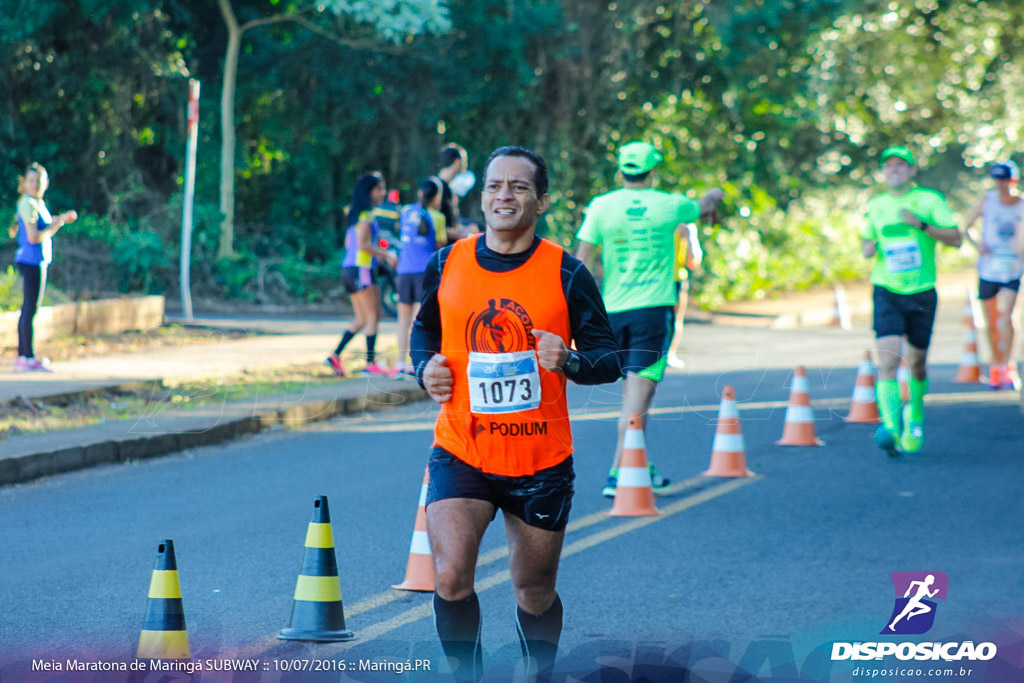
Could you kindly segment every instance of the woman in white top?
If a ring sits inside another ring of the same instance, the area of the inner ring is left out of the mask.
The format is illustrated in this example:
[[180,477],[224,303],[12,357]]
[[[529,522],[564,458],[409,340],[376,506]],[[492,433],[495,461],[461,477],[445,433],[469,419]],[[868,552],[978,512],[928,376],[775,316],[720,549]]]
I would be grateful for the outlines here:
[[28,168],[24,176],[19,177],[19,198],[15,223],[11,227],[11,236],[18,239],[18,248],[15,254],[15,265],[23,280],[23,301],[18,329],[19,333],[18,357],[15,363],[15,372],[49,372],[49,364],[46,359],[40,360],[35,357],[33,345],[33,322],[35,314],[42,301],[45,288],[47,266],[52,261],[52,248],[51,239],[63,225],[73,223],[77,218],[76,212],[68,211],[52,217],[42,198],[48,186],[48,173],[39,163],[33,163]]
[[[1014,340],[1013,313],[1024,270],[1024,229],[1020,226],[1024,213],[1024,202],[1017,192],[1019,169],[1012,160],[995,164],[990,173],[996,185],[967,216],[964,232],[969,242],[978,250],[979,298],[982,302],[992,354],[989,378],[990,389],[1014,389],[1019,387],[1019,377],[1011,361]],[[981,234],[977,236],[970,228],[980,216],[983,220]]]

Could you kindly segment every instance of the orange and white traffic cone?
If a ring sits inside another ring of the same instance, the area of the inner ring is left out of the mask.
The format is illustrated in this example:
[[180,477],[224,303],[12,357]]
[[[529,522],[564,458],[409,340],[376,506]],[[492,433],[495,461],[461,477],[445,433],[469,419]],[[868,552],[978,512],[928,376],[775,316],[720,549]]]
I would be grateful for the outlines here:
[[785,416],[784,432],[781,439],[775,445],[798,446],[822,446],[823,442],[817,439],[813,413],[810,405],[809,384],[804,366],[798,366],[795,370],[791,386],[791,393]]
[[974,329],[978,327],[981,319],[980,312],[980,304],[976,301],[973,288],[968,287],[965,294],[965,302],[963,310],[963,321],[966,329]]
[[435,590],[435,575],[430,544],[427,532],[425,507],[429,481],[429,467],[424,473],[411,543],[404,582],[391,586],[397,589],[414,591],[431,592]]
[[875,380],[876,369],[872,362],[870,351],[865,351],[865,357],[859,368],[852,398],[850,411],[845,421],[855,423],[868,423],[875,424],[881,421],[876,397]]
[[845,290],[841,284],[837,284],[834,288],[834,310],[832,326],[839,327],[844,330],[850,330],[852,327],[848,302]]
[[619,466],[614,505],[609,514],[613,516],[646,516],[659,514],[654,502],[654,496],[649,465],[647,460],[644,434],[639,416],[632,415],[624,435],[622,459]]
[[977,345],[977,335],[975,329],[968,329],[965,334],[965,344],[954,380],[957,383],[980,383],[981,377],[980,364]]
[[976,383],[981,380],[980,361],[978,352],[975,308],[970,288],[968,290],[963,315],[964,324],[966,328],[965,337],[965,344],[954,381],[958,383]]
[[744,440],[741,432],[738,408],[733,387],[728,385],[723,388],[722,397],[709,469],[702,474],[706,476],[727,477],[741,477],[754,476],[747,467]]

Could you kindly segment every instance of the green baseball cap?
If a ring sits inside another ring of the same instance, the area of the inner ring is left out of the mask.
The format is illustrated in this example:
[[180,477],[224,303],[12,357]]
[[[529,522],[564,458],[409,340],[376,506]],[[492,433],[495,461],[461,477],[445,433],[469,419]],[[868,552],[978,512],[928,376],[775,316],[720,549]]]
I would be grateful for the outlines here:
[[650,171],[663,160],[663,156],[650,144],[638,141],[633,141],[620,148],[618,166],[621,171],[629,175],[639,175]]
[[916,162],[912,153],[909,149],[903,146],[894,146],[886,149],[882,152],[880,163],[883,164],[888,158],[895,157],[901,159],[911,166],[916,166]]

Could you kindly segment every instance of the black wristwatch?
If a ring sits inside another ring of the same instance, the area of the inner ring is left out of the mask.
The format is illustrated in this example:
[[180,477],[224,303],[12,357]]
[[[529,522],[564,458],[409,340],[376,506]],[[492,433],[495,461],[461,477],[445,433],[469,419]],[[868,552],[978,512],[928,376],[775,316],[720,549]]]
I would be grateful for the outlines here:
[[569,350],[567,359],[561,368],[564,374],[569,377],[576,375],[581,368],[582,358],[578,353],[572,350]]

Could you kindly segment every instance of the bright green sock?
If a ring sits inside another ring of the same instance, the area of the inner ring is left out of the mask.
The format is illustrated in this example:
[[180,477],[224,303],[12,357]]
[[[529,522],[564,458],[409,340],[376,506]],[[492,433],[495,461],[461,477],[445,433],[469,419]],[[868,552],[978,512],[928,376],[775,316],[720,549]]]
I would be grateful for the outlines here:
[[902,402],[900,398],[899,386],[896,379],[878,380],[876,390],[880,414],[884,425],[889,431],[895,434],[899,433],[898,422],[898,417]]
[[909,384],[909,402],[911,406],[911,421],[918,423],[923,423],[924,419],[924,399],[929,387],[929,380],[926,378],[922,380],[917,380],[911,377]]

